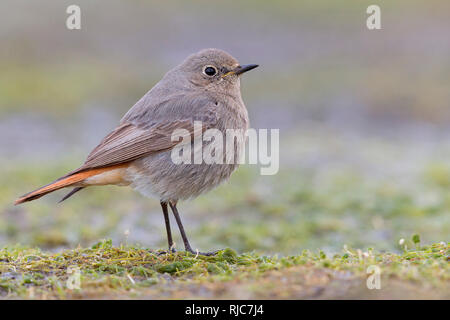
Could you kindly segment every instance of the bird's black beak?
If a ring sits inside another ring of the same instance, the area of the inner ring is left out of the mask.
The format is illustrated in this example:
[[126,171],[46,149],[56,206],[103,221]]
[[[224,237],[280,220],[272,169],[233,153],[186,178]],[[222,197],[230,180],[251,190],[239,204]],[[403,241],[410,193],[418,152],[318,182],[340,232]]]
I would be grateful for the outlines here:
[[239,66],[234,69],[233,72],[235,75],[239,75],[256,68],[259,66],[256,64],[249,64],[247,65]]

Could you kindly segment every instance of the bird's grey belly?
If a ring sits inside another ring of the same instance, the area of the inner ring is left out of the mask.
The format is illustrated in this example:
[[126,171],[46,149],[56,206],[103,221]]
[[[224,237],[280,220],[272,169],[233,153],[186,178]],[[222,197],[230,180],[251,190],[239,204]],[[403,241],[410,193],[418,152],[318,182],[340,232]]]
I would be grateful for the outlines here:
[[212,189],[229,178],[232,173],[238,166],[238,164],[176,164],[172,162],[170,150],[153,155],[134,161],[127,170],[127,179],[131,182],[130,186],[145,196],[151,197],[155,197],[161,200],[175,200],[192,198]]

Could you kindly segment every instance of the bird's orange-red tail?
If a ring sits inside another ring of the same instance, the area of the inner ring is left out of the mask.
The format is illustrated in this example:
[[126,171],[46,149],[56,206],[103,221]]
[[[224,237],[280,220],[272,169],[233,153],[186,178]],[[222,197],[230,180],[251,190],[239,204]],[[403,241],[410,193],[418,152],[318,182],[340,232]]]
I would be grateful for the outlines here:
[[113,167],[98,168],[67,175],[60,178],[51,183],[36,190],[28,193],[19,198],[15,201],[15,205],[21,204],[21,203],[34,200],[39,198],[47,194],[62,188],[73,186],[79,186],[84,180],[88,178],[111,170],[116,168],[118,166],[111,166]]

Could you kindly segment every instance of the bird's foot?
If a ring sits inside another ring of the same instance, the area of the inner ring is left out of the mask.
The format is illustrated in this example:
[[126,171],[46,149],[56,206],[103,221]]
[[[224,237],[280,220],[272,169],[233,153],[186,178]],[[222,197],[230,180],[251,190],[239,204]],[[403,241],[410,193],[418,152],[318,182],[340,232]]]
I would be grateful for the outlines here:
[[159,250],[158,255],[162,255],[171,253],[175,253],[177,252],[175,248],[170,248],[167,250],[160,251]]
[[186,248],[185,251],[197,256],[198,255],[207,256],[211,256],[216,255],[219,251],[223,251],[221,250],[216,250],[208,252],[200,252],[197,250],[194,251],[194,250],[190,248]]

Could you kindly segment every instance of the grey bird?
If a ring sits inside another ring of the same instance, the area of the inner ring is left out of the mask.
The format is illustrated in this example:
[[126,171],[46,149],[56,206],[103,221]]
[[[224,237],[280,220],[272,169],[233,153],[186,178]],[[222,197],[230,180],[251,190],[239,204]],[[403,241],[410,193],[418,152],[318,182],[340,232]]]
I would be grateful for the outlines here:
[[[194,121],[202,121],[202,131],[211,128],[224,132],[228,129],[238,129],[237,142],[234,146],[235,158],[239,158],[243,151],[242,147],[245,140],[245,131],[249,125],[248,113],[241,96],[240,87],[240,75],[259,66],[254,64],[240,65],[236,59],[229,54],[219,49],[204,49],[190,56],[179,65],[172,69],[125,114],[117,128],[107,135],[91,152],[82,166],[47,185],[24,195],[15,201],[15,205],[37,199],[58,189],[69,187],[74,188],[61,201],[65,200],[82,189],[90,186],[109,185],[131,186],[143,195],[159,199],[164,217],[167,234],[169,250],[173,250],[174,245],[170,227],[168,208],[170,206],[183,239],[185,250],[195,254],[186,235],[177,207],[177,201],[195,197],[210,190],[229,178],[238,165],[237,161],[207,164],[184,163],[176,164],[172,161],[171,153],[179,141],[172,141],[172,133],[178,129],[185,129],[194,140],[199,134],[195,132]],[[209,255],[216,252],[199,253]],[[205,147],[208,142],[201,142]]]

